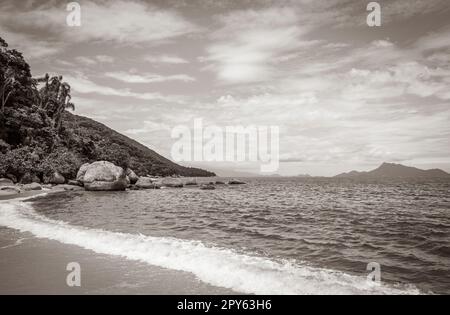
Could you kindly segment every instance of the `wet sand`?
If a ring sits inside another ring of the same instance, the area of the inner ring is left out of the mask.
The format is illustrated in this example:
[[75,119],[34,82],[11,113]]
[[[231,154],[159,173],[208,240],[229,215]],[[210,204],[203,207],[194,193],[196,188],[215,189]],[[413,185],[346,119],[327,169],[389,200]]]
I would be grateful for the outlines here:
[[[15,230],[0,226],[0,294],[69,294],[171,294],[175,295],[192,294],[237,294],[230,290],[209,285],[202,282],[189,273],[166,269],[134,261],[130,261],[120,257],[99,254],[76,246],[63,244],[56,241],[45,239],[39,239],[28,233],[23,233]],[[78,262],[81,267],[81,287],[68,287],[66,279],[70,272],[65,269],[70,262]],[[43,191],[21,194],[14,197],[20,198],[38,195]]]

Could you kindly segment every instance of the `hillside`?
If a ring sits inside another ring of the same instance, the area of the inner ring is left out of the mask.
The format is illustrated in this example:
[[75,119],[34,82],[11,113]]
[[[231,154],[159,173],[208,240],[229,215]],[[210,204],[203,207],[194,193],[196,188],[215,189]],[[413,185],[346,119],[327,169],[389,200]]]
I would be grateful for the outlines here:
[[20,52],[9,48],[6,42],[0,37],[0,177],[7,177],[16,182],[26,183],[35,182],[49,182],[56,172],[68,179],[74,179],[79,168],[83,163],[104,160],[126,168],[131,168],[139,175],[153,175],[168,176],[172,175],[191,176],[214,176],[214,173],[194,168],[187,168],[176,164],[137,142],[93,120],[71,114],[67,110],[74,110],[76,105],[71,102],[71,89],[69,83],[63,81],[61,76],[33,78],[29,66]]
[[[149,174],[156,175],[176,175],[197,177],[208,176],[213,176],[216,174],[200,169],[183,167],[173,162],[134,140],[117,132],[110,128],[94,120],[85,117],[74,115],[65,111],[63,121],[63,127],[66,133],[70,133],[73,138],[87,146],[84,150],[90,147],[102,148],[103,152],[96,153],[101,156],[93,156],[89,160],[102,159],[107,160],[115,156],[125,156],[128,160],[128,166],[141,176]],[[120,165],[122,161],[113,161],[117,164]]]
[[424,178],[428,179],[437,178],[450,178],[450,174],[447,173],[440,169],[422,170],[414,167],[410,167],[399,164],[389,163],[384,163],[379,167],[371,171],[365,172],[352,171],[348,173],[339,174],[334,178],[367,178],[372,179],[395,178],[419,178]]

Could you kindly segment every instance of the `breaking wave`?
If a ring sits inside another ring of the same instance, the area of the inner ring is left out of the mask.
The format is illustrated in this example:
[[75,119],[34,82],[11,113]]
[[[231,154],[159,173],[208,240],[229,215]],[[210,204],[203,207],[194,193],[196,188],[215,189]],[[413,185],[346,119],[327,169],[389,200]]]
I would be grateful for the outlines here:
[[375,284],[367,281],[365,277],[351,275],[336,271],[311,267],[294,261],[277,261],[272,259],[239,253],[233,250],[208,245],[198,241],[190,241],[173,238],[153,237],[140,234],[120,233],[71,225],[61,221],[52,220],[36,213],[31,205],[16,200],[0,203],[0,225],[24,232],[29,232],[37,237],[50,239],[66,244],[74,245],[103,254],[113,255],[170,269],[192,273],[202,281],[214,285],[234,290],[241,293],[260,294],[417,294],[421,293],[413,286],[392,286]]

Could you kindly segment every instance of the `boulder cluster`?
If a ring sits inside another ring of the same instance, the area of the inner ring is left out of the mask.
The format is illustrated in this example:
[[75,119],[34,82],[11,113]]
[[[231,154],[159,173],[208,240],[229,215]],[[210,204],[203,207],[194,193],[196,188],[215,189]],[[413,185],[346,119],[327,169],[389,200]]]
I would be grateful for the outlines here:
[[[220,181],[203,183],[197,183],[196,179],[188,179],[182,180],[181,178],[169,177],[164,178],[145,176],[139,177],[132,169],[124,169],[110,162],[104,161],[98,161],[96,162],[83,164],[78,171],[76,179],[72,180],[66,180],[59,172],[55,172],[47,182],[50,184],[42,185],[37,181],[26,184],[15,184],[14,181],[8,178],[0,178],[0,196],[8,196],[33,191],[38,191],[47,188],[58,191],[75,191],[79,190],[94,191],[125,191],[126,189],[137,190],[168,188],[199,187],[202,190],[215,190],[217,185],[225,185],[225,182]],[[228,185],[234,185],[245,184],[244,182],[232,179],[228,183]]]

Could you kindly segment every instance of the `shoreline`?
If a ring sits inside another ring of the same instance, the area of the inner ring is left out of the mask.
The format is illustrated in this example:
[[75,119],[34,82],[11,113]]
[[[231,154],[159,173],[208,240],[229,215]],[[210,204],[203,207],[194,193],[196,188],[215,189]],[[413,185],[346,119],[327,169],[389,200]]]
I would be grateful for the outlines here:
[[[0,295],[30,294],[58,295],[62,294],[75,295],[128,294],[145,294],[160,295],[164,294],[189,295],[218,294],[238,294],[228,289],[212,286],[199,280],[193,275],[186,272],[177,271],[149,265],[142,262],[132,261],[116,256],[100,254],[82,248],[75,245],[70,245],[47,239],[36,238],[29,233],[23,233],[1,226],[0,231]],[[81,287],[70,287],[65,283],[70,271],[65,270],[70,262],[79,262]]]
[[6,201],[17,200],[19,201],[24,200],[31,198],[38,197],[36,196],[51,194],[61,192],[59,191],[54,191],[50,189],[50,190],[29,191],[19,193],[14,195],[4,196],[0,196],[0,202]]
[[[61,294],[76,295],[93,294],[91,295],[110,294],[193,295],[220,294],[233,295],[238,293],[229,289],[214,286],[201,281],[192,273],[174,270],[152,265],[142,262],[130,260],[119,256],[98,253],[88,249],[45,238],[40,238],[28,232],[23,232],[0,225],[0,295],[28,294],[57,295]],[[65,191],[42,190],[26,192],[11,196],[4,196],[0,198],[0,205],[11,202],[22,202],[39,196],[60,193]],[[69,287],[66,283],[66,279],[70,272],[65,269],[70,262],[76,262],[80,264],[81,270],[81,287]]]

